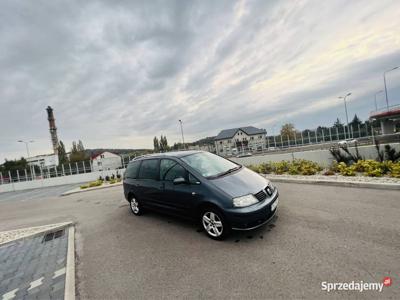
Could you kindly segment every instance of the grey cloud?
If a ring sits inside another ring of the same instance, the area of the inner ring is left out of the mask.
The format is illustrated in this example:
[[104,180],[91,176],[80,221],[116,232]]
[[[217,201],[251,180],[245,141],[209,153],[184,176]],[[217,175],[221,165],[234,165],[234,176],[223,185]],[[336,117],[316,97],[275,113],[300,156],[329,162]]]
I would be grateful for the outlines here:
[[[167,134],[173,140],[179,138],[177,119],[184,119],[186,134],[192,138],[216,134],[223,128],[245,125],[268,127],[272,118],[300,110],[306,105],[311,105],[355,86],[363,86],[367,80],[380,80],[379,71],[400,59],[400,49],[394,45],[390,55],[386,52],[371,58],[347,64],[341,68],[337,66],[326,67],[323,75],[330,80],[319,80],[314,86],[294,87],[289,81],[283,91],[254,94],[251,89],[254,84],[273,79],[283,72],[290,72],[300,65],[313,64],[313,59],[327,50],[324,46],[333,43],[331,35],[352,31],[352,26],[369,22],[367,16],[374,19],[382,17],[372,13],[378,9],[386,14],[400,6],[392,3],[391,10],[384,11],[381,4],[369,4],[370,8],[362,8],[360,3],[350,3],[347,10],[339,15],[344,1],[326,4],[288,1],[243,1],[243,15],[238,19],[240,2],[224,1],[47,1],[22,2],[9,0],[0,3],[0,118],[8,129],[0,132],[0,160],[14,151],[20,151],[20,147],[13,142],[17,138],[33,138],[41,142],[34,146],[41,151],[49,146],[47,122],[44,109],[48,104],[54,107],[60,138],[68,144],[74,139],[81,139],[89,146],[151,147],[152,135]],[[309,113],[312,118],[293,118],[298,126],[314,126],[310,120],[330,112]],[[355,95],[354,105],[365,119],[368,110]],[[392,81],[391,94],[398,95],[398,83]],[[121,144],[120,139],[126,137],[132,140],[130,144]],[[371,88],[365,85],[365,94]],[[280,99],[273,103],[270,99]]]

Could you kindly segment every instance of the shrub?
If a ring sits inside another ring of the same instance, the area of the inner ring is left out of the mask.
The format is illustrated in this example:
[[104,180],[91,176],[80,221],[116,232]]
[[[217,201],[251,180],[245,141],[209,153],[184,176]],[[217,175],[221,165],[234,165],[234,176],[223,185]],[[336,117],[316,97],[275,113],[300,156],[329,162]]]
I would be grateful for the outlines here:
[[259,173],[260,173],[260,169],[258,165],[250,165],[246,167],[253,171]]
[[397,163],[392,165],[389,176],[396,178],[400,178],[400,162]]
[[282,162],[278,162],[274,163],[275,169],[275,173],[278,174],[283,174],[287,172],[288,172],[289,168],[289,164],[291,164],[287,161],[280,161]]
[[88,187],[94,187],[99,186],[103,184],[103,181],[99,180],[95,180],[97,181],[90,182],[88,185]]
[[356,175],[355,170],[355,166],[347,166],[344,162],[340,162],[338,165],[338,169],[341,175],[346,176],[354,176]]
[[259,172],[265,174],[269,174],[273,172],[274,170],[274,168],[273,164],[269,163],[263,163],[258,166]]
[[88,188],[88,185],[84,185],[80,186],[80,189],[84,189]]
[[108,182],[111,184],[115,184],[117,182],[116,179],[112,179]]

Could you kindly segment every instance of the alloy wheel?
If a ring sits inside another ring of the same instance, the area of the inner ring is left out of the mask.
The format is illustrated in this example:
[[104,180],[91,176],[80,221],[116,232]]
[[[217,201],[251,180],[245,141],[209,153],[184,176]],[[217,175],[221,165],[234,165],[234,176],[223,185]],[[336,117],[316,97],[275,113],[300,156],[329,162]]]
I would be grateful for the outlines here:
[[139,205],[138,201],[134,198],[132,198],[130,202],[131,209],[134,214],[138,214],[139,212]]
[[216,238],[221,236],[223,232],[223,224],[221,218],[214,212],[210,212],[208,211],[203,214],[202,221],[203,226],[209,235]]

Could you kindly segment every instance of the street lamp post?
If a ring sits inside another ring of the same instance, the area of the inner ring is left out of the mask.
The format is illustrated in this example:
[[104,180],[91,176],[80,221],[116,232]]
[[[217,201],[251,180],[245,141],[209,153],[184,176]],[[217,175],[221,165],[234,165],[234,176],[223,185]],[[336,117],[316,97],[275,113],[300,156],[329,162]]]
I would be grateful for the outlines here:
[[387,73],[394,70],[398,69],[400,66],[397,66],[393,68],[388,70],[383,73],[384,85],[385,91],[385,95],[387,107],[387,110],[389,110],[389,104],[387,91],[386,78],[386,73]]
[[375,107],[376,111],[378,111],[377,98],[377,96],[378,94],[383,92],[383,90],[381,90],[377,92],[374,94]]
[[274,145],[276,151],[276,141],[275,130],[275,126],[278,124],[274,124],[272,127],[272,132],[274,139]]
[[28,144],[30,143],[33,143],[34,142],[33,140],[29,141],[18,140],[17,142],[24,143],[25,143],[26,147],[27,155],[28,159],[30,156],[29,148]]
[[[33,140],[27,141],[19,140],[16,142],[24,143],[26,147],[27,154],[27,158],[31,157],[30,156],[29,147],[29,143],[33,143],[34,142]],[[30,164],[29,166],[32,180],[33,180],[33,175],[32,177],[33,171],[32,173],[33,168]],[[27,176],[26,175],[25,180],[27,180]],[[26,169],[25,170],[26,172]]]
[[183,120],[179,119],[181,131],[182,139],[183,148],[184,150],[186,149],[185,146],[184,137],[183,130],[183,126],[182,121]]
[[[344,101],[345,111],[346,115],[347,127],[347,134],[348,138],[350,138],[349,129],[349,125],[348,114],[347,107],[346,98],[352,94],[350,93],[349,93],[344,96],[341,96],[337,98],[345,100]],[[346,140],[346,135],[345,138]]]

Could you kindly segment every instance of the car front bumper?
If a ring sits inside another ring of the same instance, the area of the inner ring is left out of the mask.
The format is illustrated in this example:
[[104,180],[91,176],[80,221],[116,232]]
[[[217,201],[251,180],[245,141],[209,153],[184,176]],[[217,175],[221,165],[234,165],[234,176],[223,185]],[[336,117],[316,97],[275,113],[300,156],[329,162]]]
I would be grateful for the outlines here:
[[278,200],[279,194],[278,190],[276,188],[273,194],[270,199],[267,199],[259,203],[252,205],[248,207],[240,208],[235,208],[229,209],[225,211],[225,215],[233,230],[251,230],[259,227],[264,225],[268,223],[272,220],[275,215],[277,211],[277,207],[273,210],[271,210],[271,205]]

